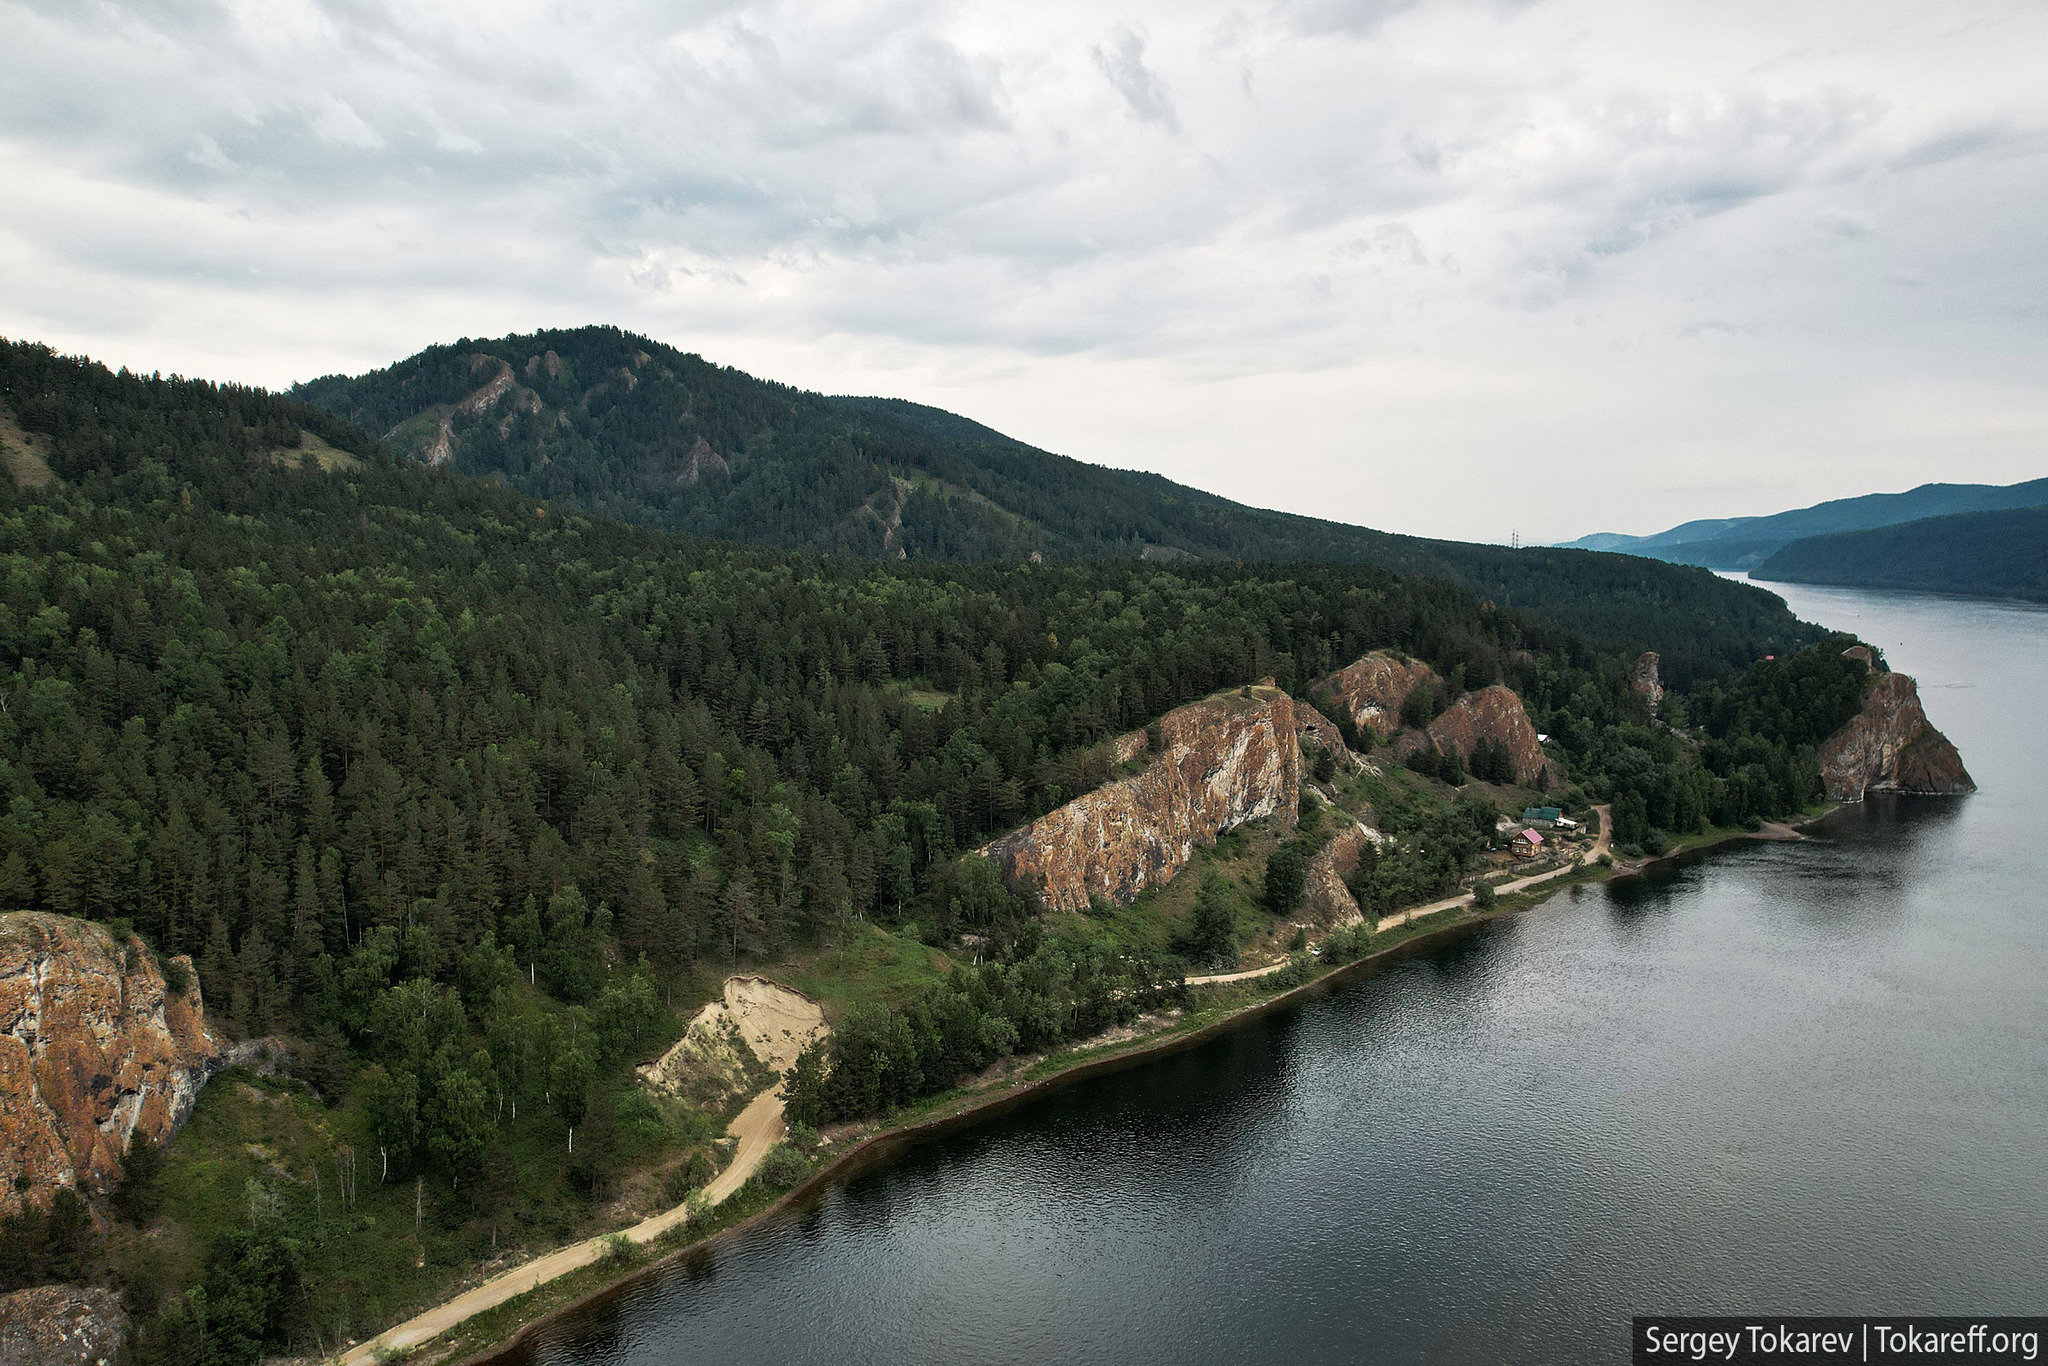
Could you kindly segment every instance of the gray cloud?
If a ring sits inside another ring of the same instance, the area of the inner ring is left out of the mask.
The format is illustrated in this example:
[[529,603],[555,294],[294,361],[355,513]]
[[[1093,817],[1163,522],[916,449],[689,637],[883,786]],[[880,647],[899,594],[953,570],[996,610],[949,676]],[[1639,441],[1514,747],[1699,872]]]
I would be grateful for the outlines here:
[[1171,97],[1158,75],[1144,63],[1144,39],[1133,30],[1125,28],[1109,44],[1097,44],[1090,50],[1094,63],[1115,90],[1122,95],[1134,116],[1143,121],[1155,123],[1177,133],[1179,125]]
[[[1612,0],[1319,0],[1273,5],[1136,3],[1106,26],[1098,6],[910,0],[402,4],[395,0],[113,0],[91,6],[0,0],[0,333],[41,337],[125,363],[268,382],[385,362],[432,340],[547,324],[613,320],[794,382],[937,401],[1079,456],[1159,469],[1255,501],[1464,535],[1587,531],[1586,483],[1604,489],[1618,530],[1912,482],[1934,449],[1948,478],[2018,478],[2043,473],[2048,262],[2047,15],[2020,0],[1959,0],[1936,20],[1907,0],[1834,0],[1739,16],[1699,0],[1646,9]],[[1510,492],[1493,463],[1506,451],[1567,462],[1573,476]]]

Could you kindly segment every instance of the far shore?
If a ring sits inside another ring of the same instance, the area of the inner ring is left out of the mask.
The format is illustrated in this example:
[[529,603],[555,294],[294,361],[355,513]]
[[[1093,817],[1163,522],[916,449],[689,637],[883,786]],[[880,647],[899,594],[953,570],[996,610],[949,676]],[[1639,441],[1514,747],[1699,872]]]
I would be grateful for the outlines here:
[[[1809,838],[1802,832],[1836,808],[1832,806],[1791,823],[1768,822],[1757,831],[1724,831],[1648,859],[1598,864],[1611,839],[1611,815],[1604,811],[1600,837],[1581,863],[1543,875],[1539,884],[1504,893],[1495,909],[1474,911],[1470,893],[1384,917],[1380,934],[1394,940],[1351,961],[1324,968],[1305,981],[1236,1006],[1209,1020],[1185,1020],[1111,1044],[1083,1040],[1034,1062],[1017,1076],[932,1097],[858,1139],[800,1184],[729,1225],[624,1268],[594,1264],[528,1293],[541,1302],[505,1337],[486,1332],[483,1343],[462,1343],[462,1325],[448,1329],[458,1366],[486,1366],[519,1348],[532,1336],[567,1315],[616,1297],[645,1279],[684,1260],[697,1257],[816,1197],[832,1184],[886,1162],[908,1147],[965,1128],[1064,1086],[1193,1047],[1353,977],[1363,976],[1492,923],[1546,905],[1565,887],[1640,875],[1660,864],[1748,841],[1795,841]],[[1260,981],[1293,965],[1293,959],[1243,973],[1219,975],[1216,980],[1188,979],[1192,991],[1259,990]],[[427,1341],[406,1356],[435,1354],[437,1343]],[[1443,915],[1435,924],[1413,924],[1417,914]],[[522,1306],[515,1299],[499,1308],[516,1314]]]

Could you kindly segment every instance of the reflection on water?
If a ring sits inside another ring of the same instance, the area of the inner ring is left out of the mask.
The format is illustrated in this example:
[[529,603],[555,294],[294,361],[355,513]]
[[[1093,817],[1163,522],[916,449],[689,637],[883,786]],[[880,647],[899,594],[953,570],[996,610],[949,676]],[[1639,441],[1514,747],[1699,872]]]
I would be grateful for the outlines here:
[[1184,1053],[1080,1083],[869,1169],[776,1225],[686,1261],[550,1328],[520,1354],[552,1366],[770,1362],[1200,1362],[1617,1358],[1632,1312],[1682,1310],[2040,1312],[2048,1294],[2048,1209],[2039,1180],[2048,1145],[2048,1010],[2042,1006],[2044,856],[2035,801],[2048,754],[2032,695],[2048,671],[2048,612],[1907,596],[1789,589],[1801,614],[1860,632],[1921,678],[1932,717],[1956,740],[1984,791],[1964,802],[1882,799],[1835,814],[1809,843],[1738,845],[1603,887],[1589,887]]

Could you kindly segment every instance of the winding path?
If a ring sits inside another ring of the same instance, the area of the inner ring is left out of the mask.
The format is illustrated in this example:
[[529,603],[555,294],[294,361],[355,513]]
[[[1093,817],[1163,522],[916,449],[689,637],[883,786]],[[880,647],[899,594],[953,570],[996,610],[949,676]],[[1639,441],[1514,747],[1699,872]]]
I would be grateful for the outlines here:
[[[616,1231],[567,1246],[502,1273],[348,1351],[336,1359],[337,1366],[373,1366],[379,1357],[410,1351],[473,1316],[600,1259]],[[728,1126],[727,1132],[740,1140],[732,1162],[703,1191],[713,1205],[723,1202],[744,1185],[773,1144],[785,1135],[779,1081],[756,1096]],[[1496,892],[1512,895],[1594,863],[1610,849],[1611,808],[1600,805],[1601,830],[1593,846],[1574,864],[1499,885]],[[643,1246],[687,1220],[687,1208],[680,1205],[623,1230],[624,1237]],[[1384,931],[1442,911],[1471,904],[1474,894],[1468,893],[1419,906],[1379,920],[1376,929]],[[1283,962],[1234,972],[1187,977],[1190,987],[1255,979],[1287,967]]]
[[[475,1315],[602,1258],[609,1240],[621,1233],[632,1242],[643,1245],[687,1221],[687,1207],[680,1205],[621,1231],[601,1235],[564,1247],[500,1274],[342,1354],[338,1366],[372,1366],[379,1357],[410,1351]],[[785,1134],[779,1080],[755,1097],[728,1126],[727,1132],[740,1140],[732,1161],[703,1191],[712,1205],[720,1204],[746,1184],[769,1149]]]
[[[1596,862],[1611,846],[1612,817],[1610,805],[1594,807],[1600,816],[1600,831],[1594,843],[1578,861],[1550,871],[1503,883],[1496,887],[1497,894],[1511,895],[1573,872]],[[1410,923],[1415,919],[1473,903],[1475,893],[1467,892],[1457,896],[1414,907],[1378,920],[1375,932],[1382,932]],[[1292,960],[1284,959],[1274,964],[1232,972],[1186,977],[1188,986],[1214,985],[1255,979],[1279,971]]]

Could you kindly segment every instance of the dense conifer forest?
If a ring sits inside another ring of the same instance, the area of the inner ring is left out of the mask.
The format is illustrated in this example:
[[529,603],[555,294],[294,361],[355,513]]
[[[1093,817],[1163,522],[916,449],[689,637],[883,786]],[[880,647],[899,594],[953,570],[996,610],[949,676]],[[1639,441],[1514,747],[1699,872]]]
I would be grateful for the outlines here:
[[1579,551],[1434,541],[1243,506],[1151,474],[1111,469],[1040,451],[960,416],[895,399],[831,398],[755,378],[617,328],[589,327],[435,346],[389,368],[354,378],[333,375],[299,386],[292,394],[388,438],[395,448],[641,525],[787,548],[915,561],[1083,559],[1145,555],[1169,563],[1203,560],[1364,564],[1456,582],[1487,602],[1533,610],[1604,645],[1659,649],[1673,683],[1717,676],[1810,639],[1775,600],[1691,567]]
[[1918,590],[2048,602],[2048,506],[1975,512],[1930,518],[1874,529],[1815,536],[1785,544],[1752,573],[1754,578],[1775,581]]
[[[1503,569],[1475,548],[1458,575],[1399,575],[1375,564],[1119,558],[862,558],[730,544],[633,525],[454,467],[423,465],[325,410],[253,389],[125,374],[28,344],[0,344],[0,398],[51,482],[0,481],[0,901],[133,928],[161,956],[192,954],[212,1018],[231,1036],[279,1033],[294,1041],[294,1074],[360,1125],[379,1186],[395,1169],[434,1193],[439,1256],[476,1259],[506,1230],[561,1234],[563,1210],[594,1209],[638,1156],[677,1138],[632,1083],[631,1063],[678,1033],[670,987],[880,923],[937,947],[973,932],[987,961],[902,1007],[862,1005],[798,1083],[814,1117],[867,1113],[935,1088],[991,1053],[1090,1030],[1175,995],[1194,957],[1116,952],[1047,935],[1032,903],[963,851],[1109,778],[1113,737],[1211,692],[1270,675],[1293,693],[1374,647],[1422,658],[1458,690],[1504,681],[1521,693],[1581,799],[1614,799],[1632,840],[1785,814],[1814,798],[1813,746],[1861,683],[1823,661],[1811,687],[1784,662],[1674,696],[1662,725],[1627,690],[1625,666],[1644,645],[1738,663],[1756,643],[1814,637],[1758,594],[1701,594],[1693,610],[1661,614],[1587,555],[1517,561],[1518,594],[1608,593],[1607,637],[1589,638],[1466,582]],[[253,1195],[245,1228],[231,1205],[202,1262],[138,1277],[148,1312],[140,1359],[245,1365],[375,1305],[363,1225],[265,1220]],[[0,1280],[79,1266],[86,1227],[70,1205],[13,1231]],[[1483,803],[1435,819],[1446,851],[1483,839]],[[1390,866],[1373,896],[1456,878],[1452,868]],[[760,431],[764,416],[736,407],[717,433]],[[860,1059],[922,1058],[916,1077]],[[790,412],[841,410],[782,390]],[[129,1209],[147,1210],[151,1175],[139,1174]],[[1731,637],[1721,607],[1749,613]]]

